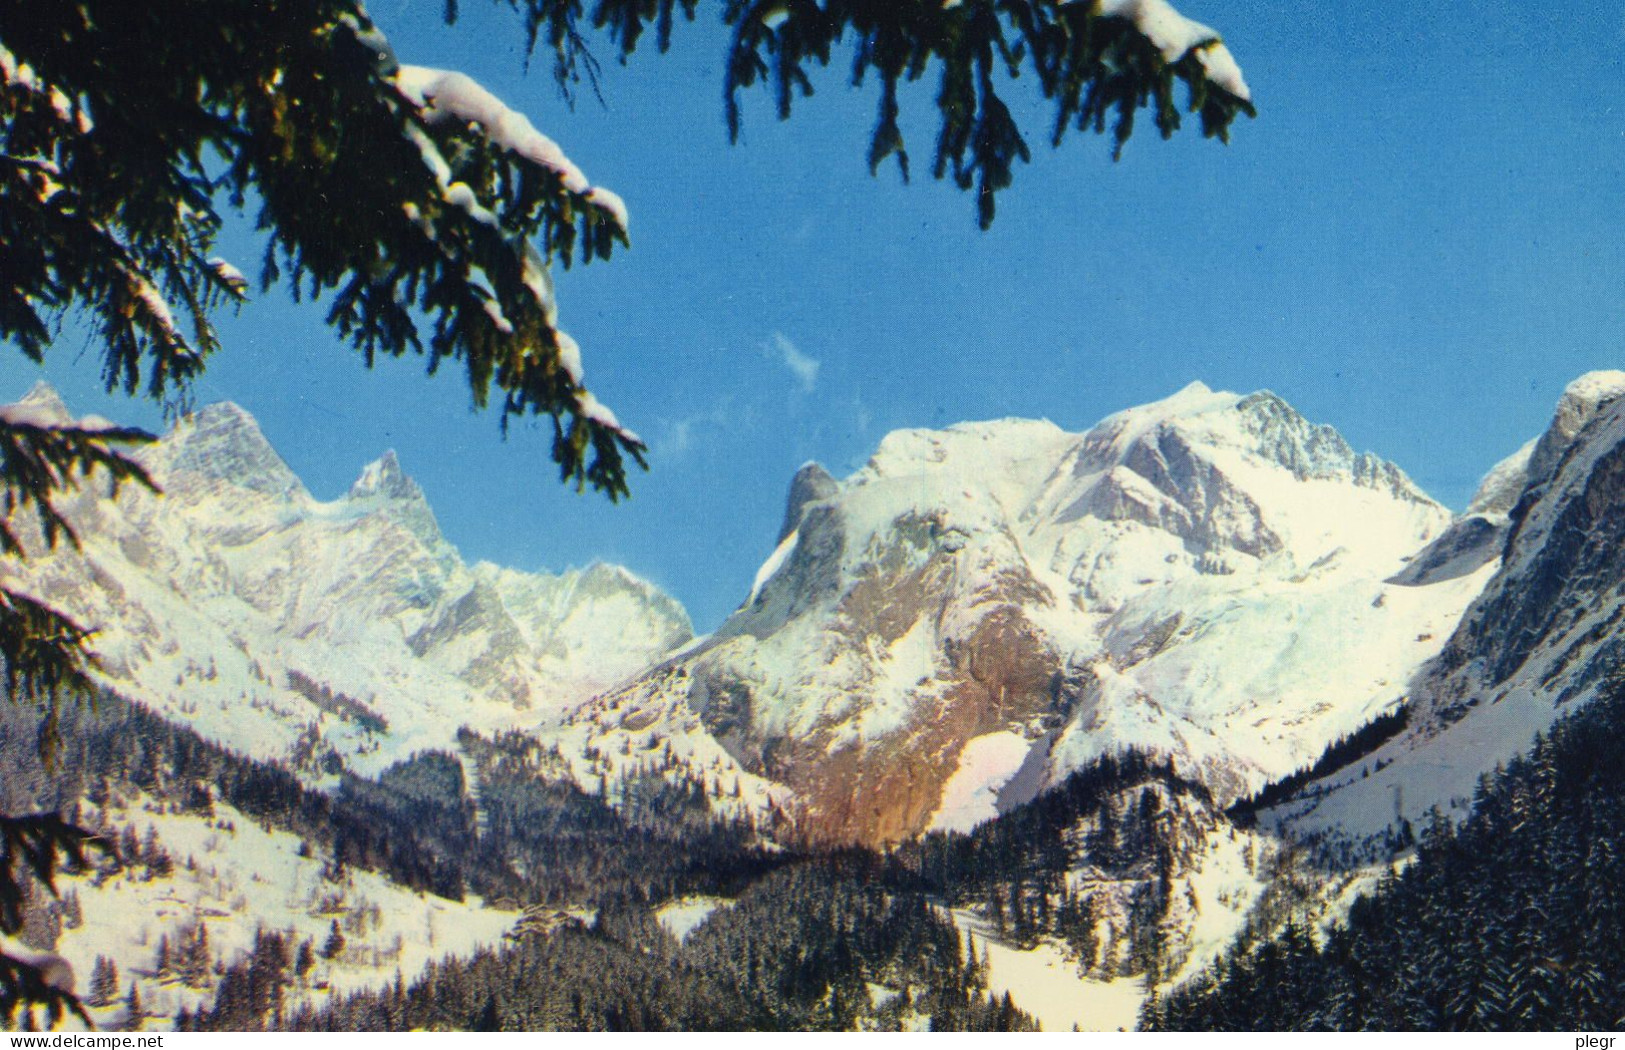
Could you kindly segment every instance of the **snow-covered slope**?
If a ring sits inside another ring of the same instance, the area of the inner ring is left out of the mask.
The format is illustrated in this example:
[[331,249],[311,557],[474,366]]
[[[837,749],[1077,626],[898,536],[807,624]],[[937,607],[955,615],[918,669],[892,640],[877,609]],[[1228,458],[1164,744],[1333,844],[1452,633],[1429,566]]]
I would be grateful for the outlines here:
[[[482,564],[469,569],[441,534],[423,494],[390,452],[366,468],[346,495],[329,503],[314,499],[265,440],[251,416],[234,405],[220,403],[188,417],[140,456],[164,491],[160,497],[127,486],[116,501],[86,490],[65,503],[84,545],[0,564],[0,572],[100,633],[94,639],[108,686],[249,755],[288,760],[315,777],[343,765],[370,774],[418,749],[452,746],[459,725],[488,729],[530,725],[641,669],[690,638],[690,622],[679,604],[621,568],[604,565],[553,575],[523,573]],[[40,418],[70,418],[54,392],[42,385],[23,402]]]
[[930,826],[965,826],[1033,793],[1105,753],[1132,746],[1164,753],[1227,799],[1312,761],[1327,742],[1399,702],[1414,669],[1435,653],[1493,566],[1418,586],[1391,582],[1410,556],[1443,533],[1452,518],[1389,463],[1353,451],[1332,428],[1311,424],[1274,395],[1216,393],[1195,383],[1171,398],[1112,416],[1081,436],[1042,422],[1011,420],[891,433],[865,468],[840,483],[814,464],[797,474],[779,546],[760,570],[744,605],[714,634],[668,665],[587,707],[577,716],[610,733],[627,707],[700,722],[745,769],[794,788],[816,836],[893,842]]
[[[1592,698],[1599,686],[1625,668],[1625,439],[1625,371],[1584,375],[1566,390],[1548,430],[1515,458],[1497,467],[1475,501],[1481,516],[1501,515],[1505,537],[1504,562],[1470,608],[1436,660],[1428,665],[1413,685],[1416,708],[1407,731],[1361,762],[1308,788],[1304,799],[1282,806],[1275,816],[1298,834],[1329,831],[1359,837],[1380,832],[1399,817],[1415,821],[1432,806],[1464,813],[1480,775],[1529,748],[1535,734],[1571,708]],[[1500,487],[1504,495],[1488,498],[1485,492]]]
[[[332,994],[386,986],[398,973],[409,983],[431,961],[498,945],[521,917],[518,912],[487,907],[478,897],[456,902],[406,889],[373,872],[351,870],[336,875],[292,833],[270,830],[227,804],[217,803],[211,816],[177,812],[140,796],[86,809],[81,818],[98,827],[139,829],[144,843],[155,843],[173,859],[173,870],[161,876],[134,862],[122,869],[59,877],[58,889],[71,901],[65,921],[52,948],[71,964],[80,996],[89,997],[96,958],[112,959],[120,969],[115,1000],[90,1012],[98,1027],[129,1028],[128,991],[135,985],[144,1013],[140,1028],[168,1030],[179,1011],[211,1006],[220,981],[211,964],[228,966],[242,962],[252,950],[256,929],[282,933],[291,955],[302,941],[314,946],[313,966],[286,989],[290,1008],[305,1000],[319,1006]],[[208,945],[202,971],[187,978],[158,964],[161,942],[176,954],[201,929]],[[329,955],[321,952],[335,924],[345,939],[343,950]]]

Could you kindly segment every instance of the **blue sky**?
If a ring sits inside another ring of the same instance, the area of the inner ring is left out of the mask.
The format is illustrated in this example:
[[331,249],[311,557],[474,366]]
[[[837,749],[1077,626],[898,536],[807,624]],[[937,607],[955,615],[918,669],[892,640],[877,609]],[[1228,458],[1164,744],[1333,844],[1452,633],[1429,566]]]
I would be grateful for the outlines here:
[[[535,570],[615,560],[653,579],[687,604],[701,631],[715,626],[746,593],[757,564],[771,551],[791,473],[811,458],[841,475],[859,467],[888,429],[1006,416],[1046,417],[1080,431],[1111,411],[1167,395],[1194,379],[1239,392],[1271,388],[1308,415],[1400,465],[1434,496],[1459,509],[1484,471],[1543,427],[1564,384],[1585,370],[1621,366],[1625,311],[1625,115],[1619,107],[1625,19],[1612,5],[1417,4],[1181,3],[1181,11],[1220,28],[1247,74],[1260,117],[1239,122],[1228,147],[1201,138],[1194,125],[1163,143],[1146,122],[1115,165],[1104,139],[1072,135],[1054,152],[1046,146],[1047,111],[1033,98],[1017,111],[1035,149],[987,233],[977,231],[970,196],[926,178],[904,187],[891,169],[871,179],[864,160],[875,94],[847,88],[840,60],[788,124],[776,122],[766,93],[748,99],[744,142],[730,148],[722,121],[720,62],[727,37],[709,3],[699,24],[680,26],[673,53],[604,64],[603,107],[587,92],[567,107],[544,70],[524,74],[520,23],[496,5],[467,0],[458,26],[441,26],[438,0],[374,0],[370,9],[404,61],[470,71],[558,140],[594,181],[621,192],[631,209],[632,250],[560,277],[561,322],[581,343],[591,388],[653,444],[652,472],[632,478],[633,499],[616,507],[557,485],[544,429],[515,428],[503,442],[494,415],[474,413],[455,369],[427,381],[416,361],[386,362],[371,374],[321,323],[321,311],[274,290],[222,324],[227,346],[197,390],[201,401],[233,399],[254,413],[277,448],[319,497],[337,496],[385,448],[396,448],[464,555]],[[77,409],[156,426],[150,405],[96,395],[95,349],[72,336],[60,340],[47,373]],[[904,97],[917,176],[929,166],[931,83]],[[0,393],[22,393],[37,374],[18,357],[0,359]],[[224,252],[249,269],[259,252],[247,230],[232,231]]]

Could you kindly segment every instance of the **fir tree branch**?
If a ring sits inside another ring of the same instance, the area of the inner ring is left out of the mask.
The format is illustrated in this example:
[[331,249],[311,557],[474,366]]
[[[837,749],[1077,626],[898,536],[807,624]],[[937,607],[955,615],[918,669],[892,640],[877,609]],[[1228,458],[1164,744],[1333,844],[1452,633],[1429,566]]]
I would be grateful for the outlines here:
[[[1113,157],[1120,156],[1140,109],[1150,108],[1159,131],[1166,139],[1182,124],[1176,90],[1184,85],[1187,111],[1200,115],[1202,135],[1228,141],[1229,128],[1239,114],[1257,115],[1246,85],[1219,35],[1185,18],[1161,0],[726,0],[721,17],[733,32],[725,64],[725,121],[732,140],[742,131],[741,91],[760,85],[770,88],[779,118],[789,118],[795,99],[813,94],[812,67],[828,66],[838,46],[852,43],[854,85],[873,73],[882,82],[877,117],[867,155],[872,172],[894,155],[906,181],[909,159],[899,122],[898,85],[939,70],[937,155],[933,173],[975,193],[978,222],[985,229],[993,220],[995,196],[1013,182],[1012,162],[1031,158],[1000,90],[1031,70],[1042,96],[1056,107],[1050,138],[1058,146],[1068,129],[1110,135]],[[606,32],[619,57],[631,55],[652,25],[661,51],[666,50],[677,12],[692,22],[699,0],[598,0],[589,19],[593,28]],[[574,80],[585,16],[580,0],[496,0],[525,13],[530,47],[552,49],[560,82]],[[447,2],[447,19],[455,18],[456,4]]]

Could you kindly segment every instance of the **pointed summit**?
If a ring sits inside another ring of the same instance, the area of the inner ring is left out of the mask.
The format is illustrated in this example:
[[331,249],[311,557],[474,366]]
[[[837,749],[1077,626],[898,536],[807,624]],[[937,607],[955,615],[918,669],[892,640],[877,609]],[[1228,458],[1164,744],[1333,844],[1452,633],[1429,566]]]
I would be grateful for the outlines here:
[[799,527],[804,509],[810,503],[829,498],[838,492],[839,484],[822,465],[816,462],[808,462],[798,469],[791,483],[784,517],[778,539],[779,544]]
[[64,426],[73,422],[72,415],[56,390],[44,380],[39,380],[25,396],[16,403],[0,407],[0,419],[14,425],[28,425],[42,427]]
[[235,403],[223,402],[204,407],[181,421],[165,441],[171,451],[169,475],[173,483],[188,476],[272,495],[284,496],[303,491],[302,484],[270,444],[253,416]]
[[345,500],[358,505],[365,514],[379,513],[405,527],[429,547],[450,549],[444,542],[437,520],[421,487],[402,468],[396,453],[392,448],[367,466],[345,496]]
[[402,469],[396,452],[392,449],[386,451],[380,458],[367,465],[360,476],[350,489],[347,498],[356,499],[371,497],[418,500],[425,499],[422,490]]
[[52,416],[55,422],[64,423],[72,421],[72,415],[58,391],[44,379],[37,381],[25,396],[20,400],[19,404],[33,407]]

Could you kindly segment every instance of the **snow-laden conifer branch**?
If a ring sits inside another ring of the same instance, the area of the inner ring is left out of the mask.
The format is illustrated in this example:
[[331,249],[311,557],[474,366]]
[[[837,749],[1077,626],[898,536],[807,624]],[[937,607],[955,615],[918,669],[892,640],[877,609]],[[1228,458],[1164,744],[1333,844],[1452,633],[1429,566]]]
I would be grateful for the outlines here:
[[[402,158],[396,229],[404,257],[418,265],[382,273],[378,267],[352,266],[330,283],[336,290],[328,319],[372,360],[379,351],[396,356],[409,347],[426,351],[432,371],[447,357],[463,362],[477,404],[484,404],[493,385],[500,394],[502,416],[551,414],[559,426],[553,452],[565,478],[618,496],[626,491],[623,454],[642,463],[643,445],[585,390],[578,344],[561,329],[549,267],[608,258],[615,244],[627,245],[627,210],[617,194],[593,184],[558,145],[473,78],[459,72],[399,64],[382,33],[358,16],[346,16],[335,23],[334,34],[359,44],[374,77],[389,89],[385,116],[417,163]],[[278,247],[295,281],[314,277],[317,291],[330,280],[318,275],[318,254],[285,238]],[[350,157],[339,155],[331,177],[342,183],[376,173],[382,157],[360,158],[372,171],[352,173]],[[423,343],[408,309],[413,306],[430,314],[431,330]],[[280,237],[287,223],[272,223]]]
[[[395,68],[392,82],[421,118],[423,126],[409,125],[406,132],[438,187],[442,201],[479,225],[501,232],[505,219],[487,207],[469,183],[461,180],[431,135],[434,131],[473,132],[515,164],[547,173],[581,219],[587,259],[608,256],[608,237],[625,244],[629,222],[625,202],[611,190],[591,184],[581,168],[523,114],[511,109],[475,79],[458,72],[405,65]],[[608,431],[617,444],[641,459],[642,442],[634,432],[620,424],[614,413],[583,387],[581,353],[576,341],[557,325],[557,306],[547,260],[527,239],[521,223],[512,253],[518,264],[519,284],[540,312],[544,330],[537,341],[552,352],[553,361],[525,351],[500,365],[494,377],[509,394],[504,412],[524,413],[537,370],[562,376],[568,388],[572,432],[560,434],[559,449],[566,463],[575,462],[589,446],[602,459],[602,447],[593,440],[592,429]],[[504,296],[483,267],[474,266],[467,282],[491,325],[500,336],[519,340],[525,307]],[[543,243],[568,243],[568,226],[542,227]],[[438,236],[434,222],[416,210],[415,221],[430,237]],[[560,257],[567,266],[570,258],[567,248]],[[585,480],[593,480],[590,465]]]
[[[898,85],[931,74],[938,78],[935,174],[976,193],[978,219],[985,228],[993,219],[995,195],[1012,184],[1014,163],[1031,158],[1025,138],[1001,92],[1027,70],[1056,109],[1052,137],[1057,144],[1069,128],[1111,134],[1115,156],[1131,134],[1136,112],[1147,107],[1165,138],[1181,125],[1175,87],[1185,85],[1187,110],[1199,115],[1203,134],[1224,140],[1237,113],[1254,114],[1251,93],[1239,66],[1217,32],[1182,14],[1165,0],[727,0],[722,15],[734,34],[726,59],[725,114],[730,133],[737,138],[742,122],[741,91],[759,84],[771,90],[779,117],[789,117],[795,98],[813,94],[812,66],[827,66],[842,44],[851,45],[854,84],[873,74],[881,83],[877,118],[867,155],[871,170],[893,157],[907,179],[910,156],[902,130]],[[663,51],[678,13],[693,20],[699,0],[601,0],[592,10],[591,25],[606,32],[622,55],[630,54],[651,27]],[[577,22],[585,17],[577,0],[522,0],[533,47],[543,42],[553,49],[560,78],[573,76],[582,44]]]
[[99,416],[86,416],[79,420],[61,419],[50,409],[28,401],[0,407],[0,554],[26,556],[26,546],[15,530],[19,513],[32,512],[47,547],[64,540],[77,547],[77,535],[55,504],[58,497],[100,473],[107,478],[112,496],[127,482],[155,491],[155,484],[146,469],[118,448],[150,443],[152,435],[137,429],[120,427]]
[[503,415],[551,415],[564,435],[552,449],[566,478],[618,497],[627,491],[623,456],[642,462],[643,445],[584,389],[579,347],[560,327],[549,268],[606,258],[627,241],[627,209],[616,193],[590,183],[575,162],[522,115],[463,73],[397,64],[388,41],[356,0],[321,0],[301,19],[278,3],[254,5],[206,20],[185,19],[167,5],[132,5],[115,0],[69,0],[5,27],[0,44],[0,251],[0,333],[38,361],[49,345],[52,319],[74,306],[85,309],[101,327],[107,385],[178,401],[219,344],[210,315],[221,303],[245,301],[248,282],[238,268],[212,254],[221,199],[238,208],[254,200],[266,239],[261,284],[283,283],[297,297],[326,299],[328,321],[367,358],[423,352],[432,370],[448,359],[461,362],[478,405],[496,393]]
[[[47,1023],[53,1027],[69,1013],[89,1024],[89,1018],[75,994],[75,975],[69,962],[57,953],[29,947],[12,938],[22,927],[22,880],[32,877],[54,895],[55,876],[63,860],[79,868],[87,865],[89,850],[105,848],[99,839],[53,814],[38,814],[19,817],[0,816],[0,1023],[15,1024],[19,1010],[30,1010],[35,1004],[44,1006]],[[12,594],[0,589],[0,624],[5,624],[17,611]],[[10,644],[0,644],[0,654],[11,657]],[[46,731],[49,736],[55,722],[47,721]],[[37,605],[24,598],[23,605]],[[0,633],[1,642],[9,632]]]

